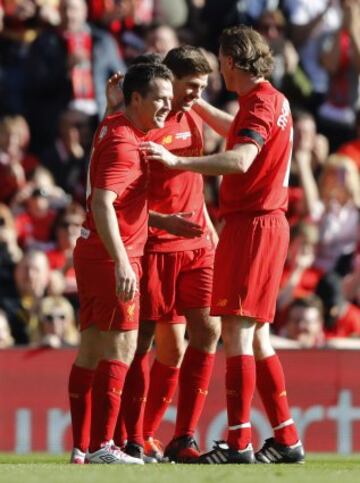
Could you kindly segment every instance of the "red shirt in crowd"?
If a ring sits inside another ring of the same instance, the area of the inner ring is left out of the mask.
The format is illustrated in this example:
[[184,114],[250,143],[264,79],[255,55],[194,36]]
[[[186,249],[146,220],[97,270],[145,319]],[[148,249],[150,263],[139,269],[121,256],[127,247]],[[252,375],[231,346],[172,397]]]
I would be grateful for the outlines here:
[[348,304],[348,306],[345,312],[336,322],[335,326],[331,330],[327,329],[325,332],[326,338],[343,337],[349,337],[353,336],[360,337],[360,308],[352,304]]
[[25,247],[30,244],[36,242],[46,243],[50,242],[51,236],[51,232],[57,213],[52,210],[48,210],[48,212],[41,217],[33,217],[29,212],[24,212],[16,216],[15,223],[18,239],[19,246]]

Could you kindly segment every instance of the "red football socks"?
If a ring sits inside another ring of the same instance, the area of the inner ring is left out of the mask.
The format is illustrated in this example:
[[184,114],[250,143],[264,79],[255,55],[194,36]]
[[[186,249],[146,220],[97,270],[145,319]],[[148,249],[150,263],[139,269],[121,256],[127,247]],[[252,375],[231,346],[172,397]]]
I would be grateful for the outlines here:
[[91,407],[91,397],[95,371],[77,366],[74,364],[72,367],[69,378],[68,388],[72,426],[73,440],[73,446],[84,452],[88,450],[90,439]]
[[281,362],[276,354],[261,360],[257,361],[256,365],[257,375],[257,387],[270,422],[273,428],[275,440],[280,443],[286,445],[291,445],[296,443],[299,439],[298,434],[290,413],[285,385],[285,379]]
[[107,360],[101,360],[95,372],[92,395],[91,435],[90,442],[90,452],[94,452],[100,448],[102,443],[112,440],[114,435],[114,431],[119,412],[121,395],[128,367],[125,363],[119,361]]
[[245,449],[251,441],[251,428],[250,419],[251,405],[255,389],[256,379],[256,372],[254,356],[250,355],[241,355],[231,357],[226,360],[226,394],[228,418],[229,429],[227,442],[232,449]]
[[144,438],[147,439],[154,436],[160,424],[165,412],[172,400],[177,386],[179,373],[179,368],[167,366],[155,360],[152,366],[150,377],[150,383],[144,415]]
[[120,446],[123,438],[123,430],[121,427],[121,417],[124,421],[128,441],[144,446],[143,435],[143,424],[145,405],[147,395],[149,386],[150,373],[149,364],[149,353],[144,354],[136,354],[127,374],[123,391],[121,409],[115,431],[114,439],[115,443]]
[[215,354],[203,352],[188,346],[180,369],[179,386],[179,394],[175,434],[175,438],[184,435],[193,435],[204,406],[215,359]]

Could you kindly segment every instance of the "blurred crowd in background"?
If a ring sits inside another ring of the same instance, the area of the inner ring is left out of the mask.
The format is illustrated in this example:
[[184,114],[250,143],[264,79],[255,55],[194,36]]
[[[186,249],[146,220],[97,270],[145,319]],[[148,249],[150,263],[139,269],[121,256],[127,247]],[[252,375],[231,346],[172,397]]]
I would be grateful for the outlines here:
[[[360,347],[360,83],[360,0],[25,0],[0,0],[0,349],[17,345],[60,347],[73,346],[78,343],[77,318],[78,304],[72,254],[84,217],[86,171],[93,133],[105,110],[105,87],[107,79],[118,70],[124,72],[136,56],[150,51],[165,55],[169,49],[186,43],[202,47],[213,69],[205,95],[208,102],[235,114],[239,106],[236,98],[225,91],[217,63],[218,37],[224,27],[242,23],[253,26],[269,41],[276,63],[270,81],[290,99],[294,121],[294,143],[290,179],[290,198],[288,216],[291,229],[291,242],[280,291],[273,339],[281,347]],[[207,205],[215,226],[222,230],[217,207],[219,178],[208,177],[205,184]],[[224,150],[224,140],[207,127],[205,133],[205,155]]]

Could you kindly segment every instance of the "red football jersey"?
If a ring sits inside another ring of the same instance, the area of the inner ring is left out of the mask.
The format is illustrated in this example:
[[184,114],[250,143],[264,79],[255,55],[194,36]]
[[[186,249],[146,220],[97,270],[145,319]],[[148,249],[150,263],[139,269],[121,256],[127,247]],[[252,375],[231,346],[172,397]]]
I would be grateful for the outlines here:
[[114,204],[121,236],[129,256],[137,257],[142,255],[147,236],[148,215],[147,210],[147,163],[140,157],[139,143],[146,140],[146,134],[135,128],[122,113],[107,117],[100,125],[95,135],[92,153],[88,171],[86,202],[87,211],[86,218],[78,244],[82,255],[91,258],[110,258],[97,233],[91,207],[92,192],[96,188],[112,191],[119,195]]
[[220,211],[222,215],[226,215],[238,212],[252,213],[279,210],[286,211],[288,199],[288,182],[291,158],[293,129],[289,103],[287,99],[268,82],[261,82],[245,96],[241,96],[239,100],[240,108],[231,126],[228,136],[227,149],[231,150],[236,145],[247,143],[254,143],[259,149],[259,153],[247,173],[224,175],[220,190]]
[[[168,169],[159,162],[152,162],[150,168],[149,199],[149,209],[157,212],[169,214],[183,212],[195,212],[189,220],[202,226],[205,234],[201,237],[190,239],[177,236],[153,227],[149,227],[149,236],[145,251],[168,252],[182,250],[191,250],[205,247],[209,245],[204,214],[203,178],[201,174],[184,171]],[[171,114],[167,120],[163,129],[150,132],[151,141],[161,144],[177,156],[201,156],[203,149],[203,125],[201,119],[194,111],[183,113]]]

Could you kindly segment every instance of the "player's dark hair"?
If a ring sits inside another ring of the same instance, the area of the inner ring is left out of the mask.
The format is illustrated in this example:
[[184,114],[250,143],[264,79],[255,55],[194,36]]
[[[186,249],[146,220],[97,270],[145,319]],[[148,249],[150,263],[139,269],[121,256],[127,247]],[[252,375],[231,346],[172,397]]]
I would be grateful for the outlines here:
[[257,77],[269,77],[272,71],[274,62],[270,47],[264,37],[259,33],[251,28],[244,25],[241,25],[225,29],[220,36],[220,42],[221,50],[224,55],[232,57],[236,67]]
[[134,65],[142,63],[147,64],[151,64],[156,63],[158,64],[163,62],[163,58],[160,54],[151,52],[152,53],[148,53],[142,54],[136,57],[132,60],[131,65]]
[[124,96],[124,102],[126,106],[130,104],[133,92],[138,92],[142,97],[146,97],[152,86],[152,82],[156,79],[162,79],[172,81],[173,79],[173,74],[166,66],[160,63],[142,63],[130,67],[125,75],[122,88]]
[[189,45],[185,45],[180,47],[174,48],[169,51],[163,61],[163,62],[173,73],[179,79],[189,75],[195,75],[210,74],[212,70],[208,61],[200,48],[194,47]]

